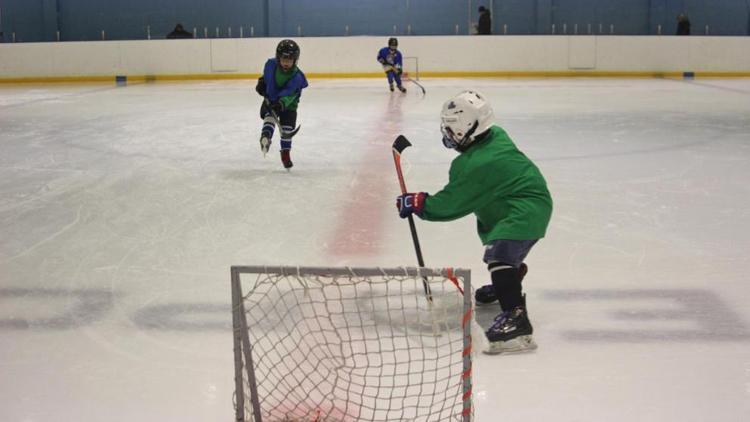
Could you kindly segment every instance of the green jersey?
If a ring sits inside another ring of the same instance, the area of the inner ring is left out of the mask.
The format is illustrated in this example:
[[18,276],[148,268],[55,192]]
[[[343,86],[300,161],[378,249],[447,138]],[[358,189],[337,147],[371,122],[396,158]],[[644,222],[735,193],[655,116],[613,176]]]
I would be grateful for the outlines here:
[[[291,80],[299,72],[296,66],[290,71],[286,73],[279,65],[275,71],[274,79],[277,87],[284,87],[290,79]],[[298,106],[299,100],[299,93],[293,93],[293,94],[281,97],[279,99],[284,105],[286,109],[292,110],[296,110]]]
[[519,150],[504,130],[498,126],[493,126],[487,135],[458,156],[451,164],[448,183],[441,191],[427,197],[420,218],[430,221],[448,221],[457,219],[472,213],[476,214],[478,235],[484,245],[496,240],[530,240],[544,237],[552,212],[552,200],[544,178],[536,165]]

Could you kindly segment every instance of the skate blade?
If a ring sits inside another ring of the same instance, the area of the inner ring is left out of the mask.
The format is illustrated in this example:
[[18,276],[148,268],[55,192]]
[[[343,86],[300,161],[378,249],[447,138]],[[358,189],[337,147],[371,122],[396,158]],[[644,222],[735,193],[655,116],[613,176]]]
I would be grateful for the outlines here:
[[514,339],[506,341],[490,342],[489,347],[483,351],[487,355],[520,353],[534,350],[538,347],[530,334],[525,336],[520,336]]
[[265,158],[269,151],[271,142],[267,141],[264,141],[262,138],[260,142],[261,146],[261,150],[264,157]]

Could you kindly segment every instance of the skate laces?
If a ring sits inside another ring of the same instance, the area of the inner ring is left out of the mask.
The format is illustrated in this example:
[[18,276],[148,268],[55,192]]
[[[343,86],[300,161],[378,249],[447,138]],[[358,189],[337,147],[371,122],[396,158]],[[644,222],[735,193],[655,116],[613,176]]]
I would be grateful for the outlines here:
[[508,319],[510,318],[511,312],[512,311],[505,311],[495,317],[494,321],[491,327],[490,326],[490,330],[494,330],[498,329],[505,324]]
[[511,324],[517,324],[520,319],[524,317],[526,311],[524,307],[519,306],[509,311],[505,311],[495,317],[494,323],[492,325],[490,329],[493,330],[498,330],[502,327]]

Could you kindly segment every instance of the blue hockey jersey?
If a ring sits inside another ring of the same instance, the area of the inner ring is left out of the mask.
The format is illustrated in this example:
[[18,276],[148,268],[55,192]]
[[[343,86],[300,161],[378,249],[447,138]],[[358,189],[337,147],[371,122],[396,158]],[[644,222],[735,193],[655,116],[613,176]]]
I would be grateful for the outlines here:
[[296,65],[291,72],[283,72],[275,58],[269,58],[264,67],[263,77],[266,85],[266,98],[272,102],[279,100],[283,102],[287,109],[295,110],[300,98],[302,89],[307,87],[308,83],[304,74]]
[[401,52],[397,50],[391,51],[389,47],[385,47],[380,50],[378,54],[377,59],[380,63],[385,64],[391,65],[395,67],[402,68],[402,56]]

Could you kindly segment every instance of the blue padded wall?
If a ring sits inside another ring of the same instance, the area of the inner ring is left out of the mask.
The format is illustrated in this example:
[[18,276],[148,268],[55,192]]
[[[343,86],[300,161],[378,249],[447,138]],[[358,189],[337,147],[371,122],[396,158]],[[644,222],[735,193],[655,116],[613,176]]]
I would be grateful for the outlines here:
[[655,35],[660,27],[663,35],[675,34],[677,14],[685,11],[691,19],[694,35],[706,34],[706,26],[710,35],[750,35],[750,0],[444,0],[126,0],[0,0],[0,41],[11,42],[14,33],[16,42],[54,41],[59,33],[63,41],[100,40],[104,31],[106,39],[146,39],[149,33],[153,39],[163,38],[179,21],[188,30],[197,29],[198,37],[230,37],[238,37],[242,26],[244,36],[248,38],[252,27],[254,36],[288,36],[399,35],[439,35],[470,34],[470,24],[477,21],[479,4],[492,9],[494,34],[550,34],[554,25],[555,33],[573,34],[577,24],[578,34],[609,34],[612,28],[615,35]]

